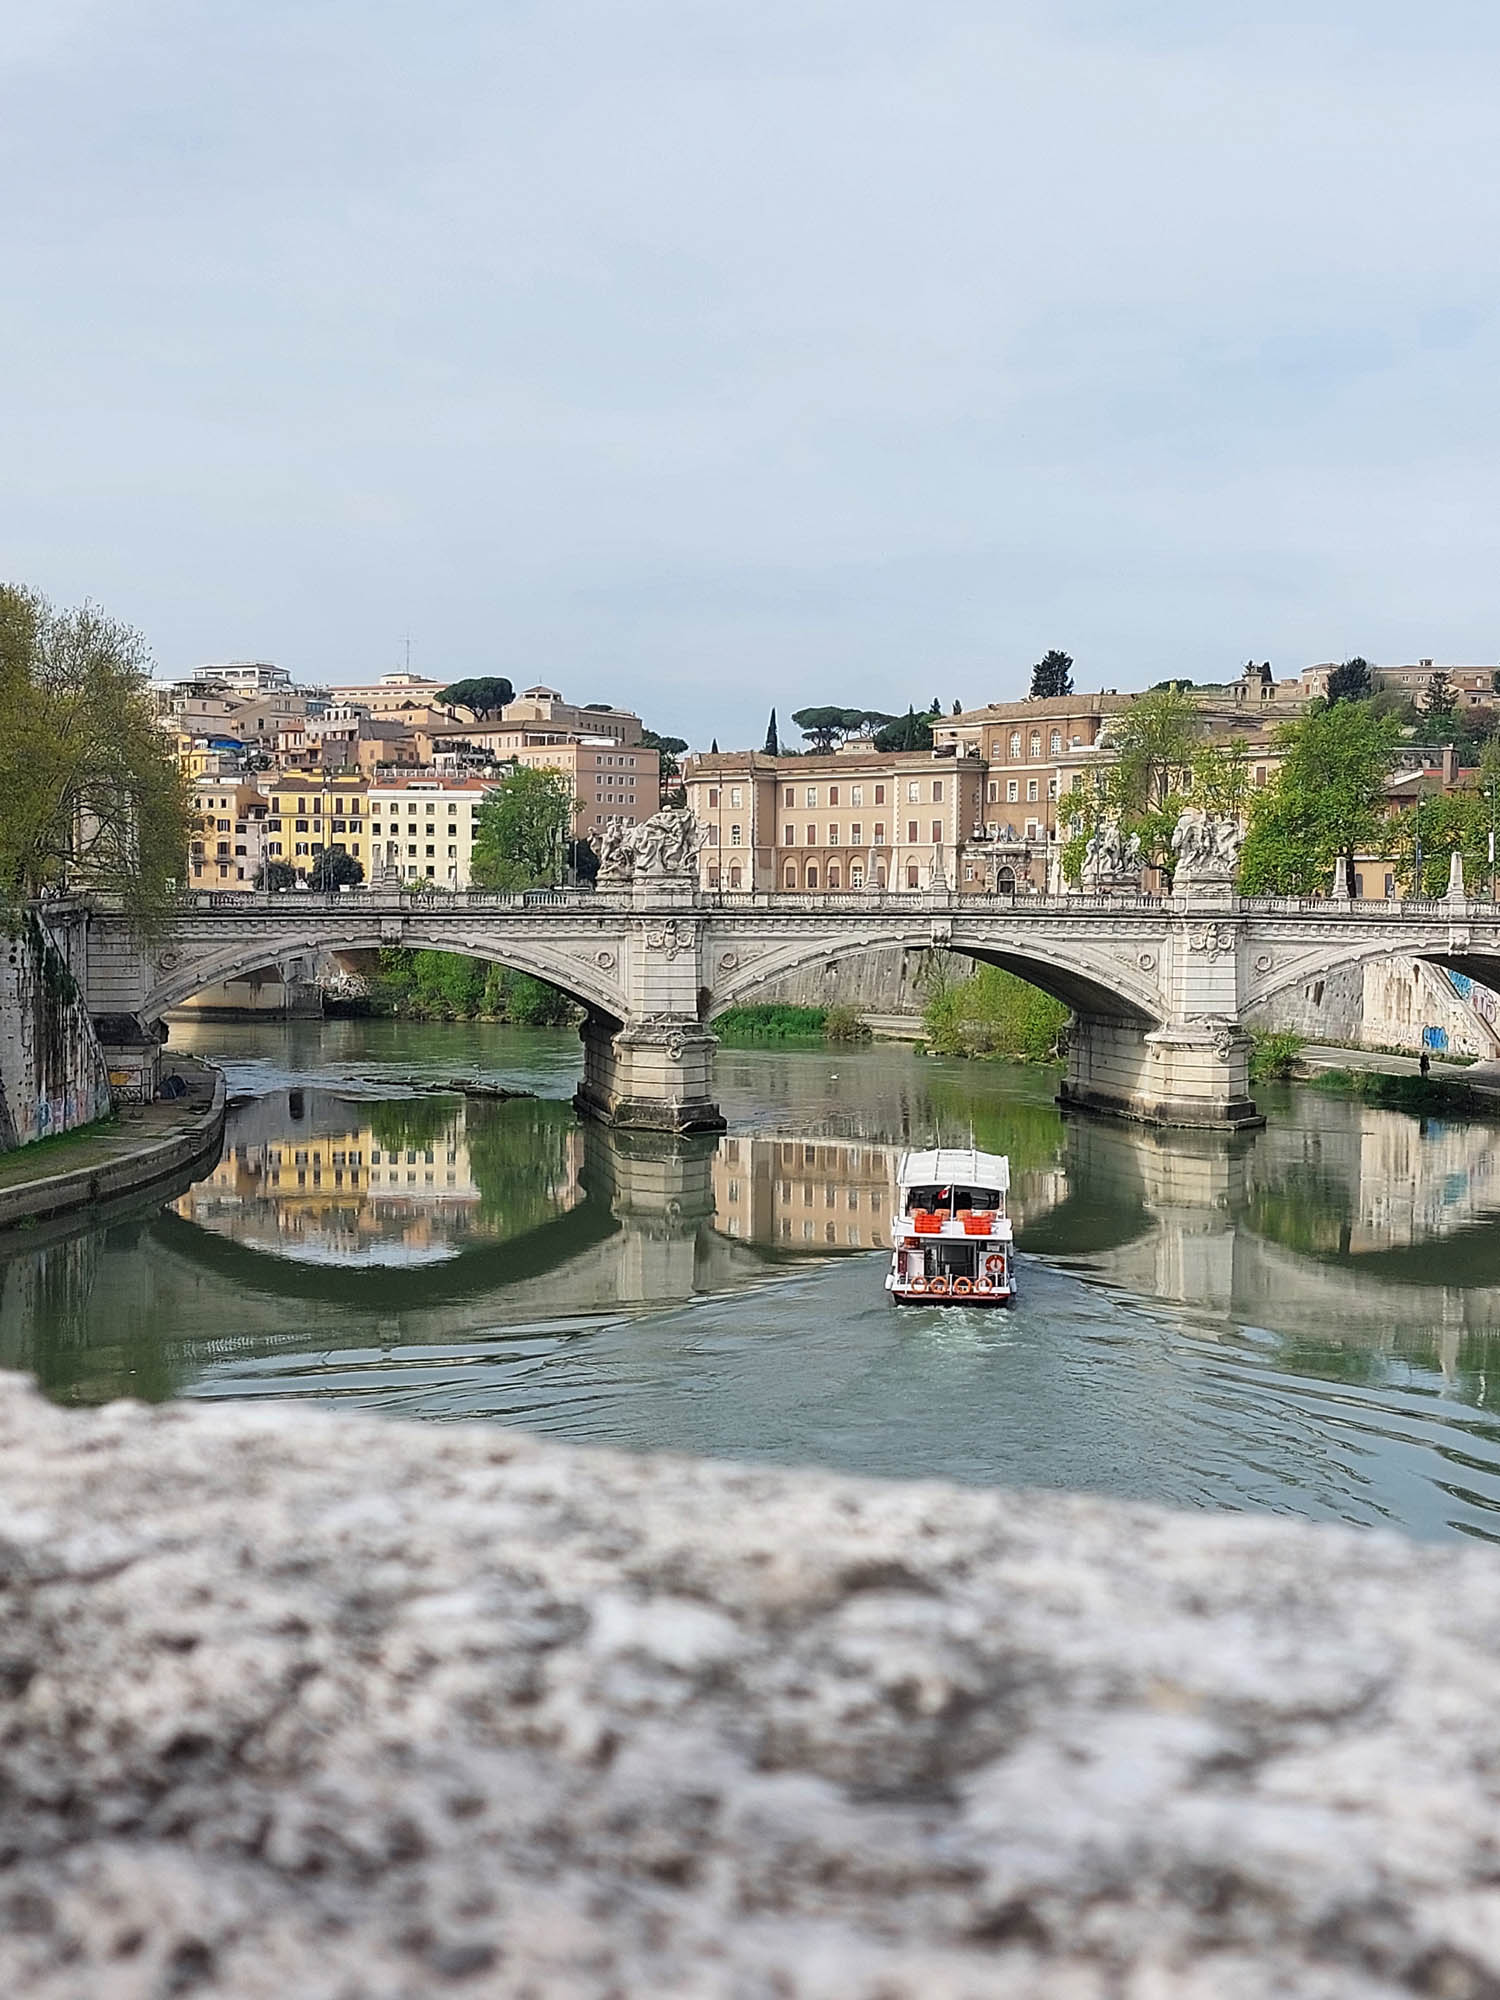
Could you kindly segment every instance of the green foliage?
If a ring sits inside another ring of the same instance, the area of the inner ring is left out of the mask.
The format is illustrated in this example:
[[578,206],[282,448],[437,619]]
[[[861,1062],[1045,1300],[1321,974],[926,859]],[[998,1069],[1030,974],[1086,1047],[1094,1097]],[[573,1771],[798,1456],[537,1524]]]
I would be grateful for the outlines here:
[[479,719],[495,714],[514,698],[514,689],[509,679],[499,676],[483,676],[460,680],[444,688],[437,698],[440,704],[466,707]]
[[381,949],[378,974],[372,984],[372,1002],[376,1010],[415,1018],[444,1020],[484,1018],[525,1026],[568,1026],[577,1016],[577,1007],[566,994],[533,976],[458,954],[389,947]]
[[826,753],[849,736],[890,723],[895,719],[884,712],[855,708],[824,705],[806,708],[793,713],[792,719],[815,751]]
[[315,848],[309,876],[309,885],[311,889],[325,893],[335,892],[347,885],[353,887],[364,880],[364,868],[357,857],[335,847],[320,846]]
[[765,1003],[728,1009],[714,1020],[713,1031],[721,1040],[732,1043],[787,1042],[791,1041],[820,1042],[825,1040],[829,1010],[814,1006],[800,1006],[783,1003]]
[[764,754],[771,757],[780,757],[780,750],[776,711],[773,706],[770,713],[764,745]]
[[484,799],[476,822],[471,864],[471,879],[477,887],[514,891],[554,885],[561,880],[566,842],[570,833],[576,803],[565,780],[556,771],[522,766],[507,775]]
[[1320,1072],[1313,1080],[1313,1087],[1333,1095],[1350,1095],[1384,1109],[1426,1113],[1493,1115],[1493,1105],[1463,1082],[1408,1073],[1394,1074],[1371,1070],[1331,1069]]
[[117,895],[129,917],[145,935],[160,929],[173,893],[185,876],[190,807],[188,785],[156,720],[149,684],[149,656],[141,636],[89,606],[61,613],[32,591],[0,585],[0,905],[17,906],[64,882]]
[[999,1056],[1028,1061],[1054,1061],[1070,1016],[1068,1008],[1003,968],[981,965],[969,977],[956,981],[942,976],[932,960],[925,978],[926,1000],[924,1019],[928,1046],[934,1053],[969,1056]]
[[1179,686],[1165,685],[1141,695],[1109,722],[1114,759],[1101,765],[1062,802],[1062,814],[1070,832],[1062,854],[1067,879],[1078,880],[1088,838],[1104,820],[1117,817],[1125,834],[1138,834],[1146,861],[1169,869],[1172,835],[1183,810],[1190,804],[1202,804],[1212,811],[1238,815],[1248,790],[1247,764],[1242,746],[1205,743],[1203,712]]
[[577,1131],[571,1106],[557,1101],[519,1098],[507,1101],[467,1100],[464,1113],[464,1134],[471,1175],[480,1192],[479,1215],[484,1221],[504,1223],[506,1235],[517,1235],[551,1221],[563,1210],[571,1176],[570,1152]]
[[1032,668],[1030,691],[1031,698],[1049,698],[1071,695],[1073,691],[1072,670],[1074,662],[1072,656],[1058,649],[1050,649]]
[[1333,669],[1327,684],[1327,704],[1332,707],[1343,701],[1361,701],[1371,698],[1373,684],[1370,663],[1361,656],[1355,656]]
[[1252,1030],[1252,1050],[1249,1068],[1251,1081],[1255,1083],[1286,1080],[1295,1073],[1305,1038],[1292,1030]]
[[826,1010],[824,1029],[827,1040],[837,1043],[862,1043],[872,1040],[872,1030],[855,1008],[842,1004],[834,1004]]
[[1378,714],[1372,703],[1345,700],[1335,705],[1315,704],[1305,717],[1280,727],[1276,740],[1285,757],[1270,787],[1256,796],[1239,869],[1239,888],[1249,894],[1315,895],[1330,889],[1337,857],[1347,858],[1351,883],[1356,850],[1379,851],[1384,841],[1384,785],[1401,729],[1394,717]]
[[[1383,825],[1383,856],[1391,862],[1402,892],[1438,897],[1447,891],[1451,855],[1456,851],[1463,857],[1466,883],[1472,893],[1489,878],[1489,836],[1492,825],[1500,829],[1500,743],[1491,738],[1484,749],[1477,782],[1450,792],[1437,791],[1390,817]],[[1421,882],[1416,882],[1416,849],[1419,830],[1422,850]]]
[[931,750],[933,743],[930,715],[919,716],[910,709],[906,716],[887,721],[884,726],[877,729],[873,739],[874,747],[881,752],[899,751]]
[[1452,717],[1458,703],[1458,692],[1444,669],[1437,669],[1429,678],[1423,696],[1422,706],[1424,714],[1429,718]]
[[255,875],[254,886],[259,891],[284,891],[294,887],[298,878],[295,868],[289,863],[277,860],[267,860],[262,862]]
[[[640,747],[655,750],[658,755],[660,779],[664,786],[681,777],[680,756],[688,747],[686,739],[663,734],[644,728],[640,738]],[[717,753],[717,740],[713,745],[713,752]]]

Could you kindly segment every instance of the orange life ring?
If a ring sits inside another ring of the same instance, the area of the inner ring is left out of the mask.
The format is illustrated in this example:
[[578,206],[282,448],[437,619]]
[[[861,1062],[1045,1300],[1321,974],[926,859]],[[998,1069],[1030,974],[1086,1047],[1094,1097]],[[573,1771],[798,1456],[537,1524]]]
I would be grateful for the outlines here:
[[935,1295],[946,1294],[948,1290],[948,1282],[945,1277],[939,1276],[932,1279],[928,1288],[930,1292]]
[[975,1281],[975,1291],[987,1293],[993,1291],[994,1287],[993,1279],[981,1274]]
[[973,1285],[967,1277],[959,1277],[954,1281],[952,1289],[955,1295],[961,1294],[968,1295],[973,1291]]
[[908,1289],[915,1293],[925,1293],[928,1289],[928,1282],[925,1277],[915,1276],[909,1282]]
[[986,1257],[985,1262],[985,1273],[992,1278],[998,1278],[1004,1275],[1004,1257],[995,1253]]

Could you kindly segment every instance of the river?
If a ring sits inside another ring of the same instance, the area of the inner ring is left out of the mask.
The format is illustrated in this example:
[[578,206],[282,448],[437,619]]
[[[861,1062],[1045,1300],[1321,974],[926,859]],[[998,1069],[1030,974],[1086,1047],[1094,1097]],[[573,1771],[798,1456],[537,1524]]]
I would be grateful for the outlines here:
[[[718,1085],[730,1132],[678,1148],[577,1123],[568,1104],[579,1070],[575,1035],[484,1026],[348,1021],[178,1025],[172,1044],[220,1063],[237,1104],[218,1167],[176,1198],[53,1242],[0,1250],[0,1365],[31,1371],[57,1400],[91,1405],[116,1397],[303,1397],[445,1421],[480,1417],[576,1440],[825,1465],[866,1473],[1082,1489],[1198,1507],[1261,1509],[1395,1529],[1423,1538],[1500,1535],[1500,1126],[1383,1111],[1300,1088],[1261,1092],[1268,1128],[1230,1141],[1059,1117],[1051,1071],[926,1059],[895,1045],[825,1051],[721,1050]],[[882,1289],[895,1159],[902,1145],[970,1141],[1011,1156],[1023,1296],[1014,1312],[890,1307]],[[532,1095],[501,1101],[416,1088],[471,1077]]]

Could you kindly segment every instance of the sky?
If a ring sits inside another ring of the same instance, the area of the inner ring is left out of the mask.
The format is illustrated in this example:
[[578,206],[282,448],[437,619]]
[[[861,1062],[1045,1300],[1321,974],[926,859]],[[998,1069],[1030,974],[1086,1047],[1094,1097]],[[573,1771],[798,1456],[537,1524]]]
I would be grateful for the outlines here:
[[760,743],[768,712],[828,702],[886,709],[1015,698],[1047,647],[1072,652],[1080,689],[1231,677],[1250,656],[1285,674],[1324,659],[1500,661],[1500,118],[1500,11],[1491,0],[1014,0],[264,0],[233,8],[186,0],[0,0],[0,573],[67,605],[91,599],[145,632],[163,675],[231,657],[274,660],[307,681],[370,679],[405,662],[444,680],[491,672],[625,705],[697,746]]

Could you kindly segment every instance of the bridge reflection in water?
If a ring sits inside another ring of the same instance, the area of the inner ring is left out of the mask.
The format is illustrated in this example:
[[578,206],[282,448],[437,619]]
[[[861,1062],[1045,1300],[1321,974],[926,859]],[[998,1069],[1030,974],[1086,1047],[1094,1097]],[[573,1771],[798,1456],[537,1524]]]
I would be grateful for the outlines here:
[[[1500,1128],[1425,1120],[1305,1092],[1285,1094],[1267,1131],[1231,1138],[1061,1118],[1039,1097],[980,1102],[939,1070],[894,1089],[887,1065],[849,1055],[824,1105],[763,1102],[771,1129],[683,1141],[578,1123],[566,1105],[542,1099],[364,1098],[324,1089],[281,1089],[235,1112],[220,1165],[166,1207],[0,1262],[0,1365],[32,1370],[57,1397],[88,1402],[189,1391],[368,1393],[370,1357],[433,1354],[518,1365],[595,1326],[749,1288],[836,1257],[885,1251],[901,1130],[1010,1152],[1020,1247],[1149,1307],[1183,1309],[1197,1338],[1271,1337],[1281,1368],[1369,1380],[1395,1359],[1428,1369],[1460,1399],[1488,1402],[1491,1345],[1500,1326]],[[1045,1298],[1023,1299],[1023,1335],[1052,1338]],[[877,1264],[859,1279],[860,1310],[883,1308]]]

